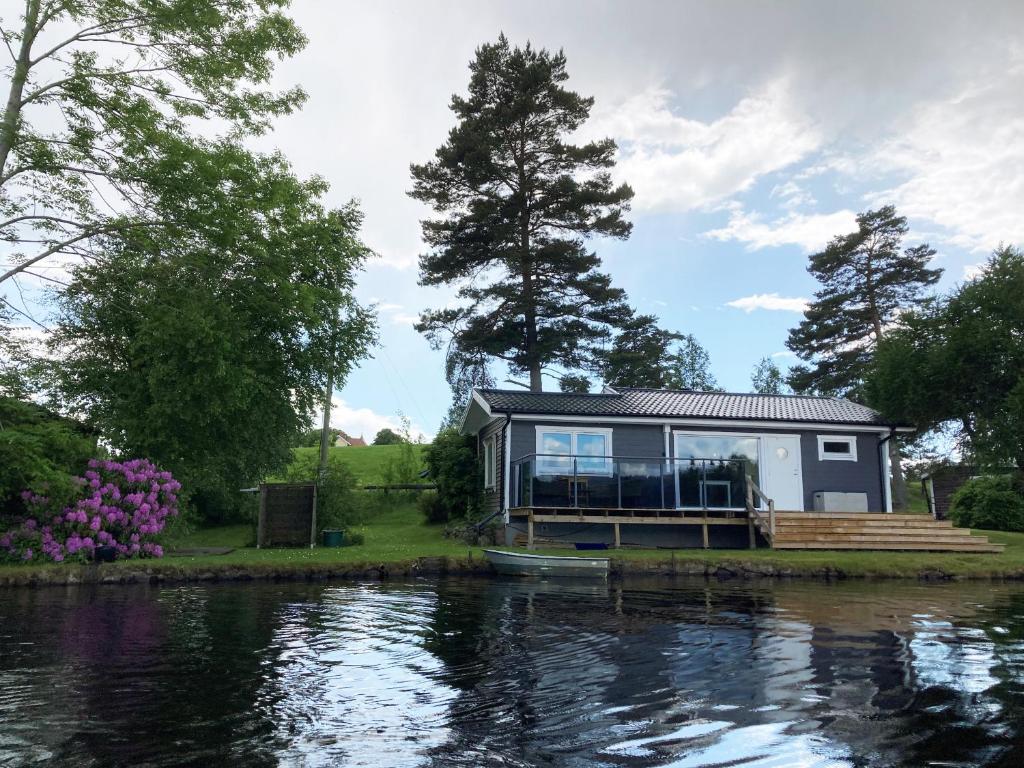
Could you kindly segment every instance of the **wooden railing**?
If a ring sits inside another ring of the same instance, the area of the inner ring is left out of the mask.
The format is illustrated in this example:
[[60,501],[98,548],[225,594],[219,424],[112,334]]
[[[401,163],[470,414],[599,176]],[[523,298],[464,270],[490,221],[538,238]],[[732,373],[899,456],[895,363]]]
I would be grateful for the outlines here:
[[[753,520],[771,545],[775,534],[775,502],[764,494],[750,475],[746,475],[746,508],[749,518]],[[761,501],[767,508],[767,512],[754,506],[755,497]]]

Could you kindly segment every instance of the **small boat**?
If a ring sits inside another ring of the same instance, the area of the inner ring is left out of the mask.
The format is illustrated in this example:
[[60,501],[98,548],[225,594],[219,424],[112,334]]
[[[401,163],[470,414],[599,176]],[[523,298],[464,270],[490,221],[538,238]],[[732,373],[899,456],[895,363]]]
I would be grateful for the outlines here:
[[539,555],[485,549],[484,553],[499,574],[519,576],[533,576],[537,575],[571,577],[607,578],[609,567],[609,558],[601,558]]

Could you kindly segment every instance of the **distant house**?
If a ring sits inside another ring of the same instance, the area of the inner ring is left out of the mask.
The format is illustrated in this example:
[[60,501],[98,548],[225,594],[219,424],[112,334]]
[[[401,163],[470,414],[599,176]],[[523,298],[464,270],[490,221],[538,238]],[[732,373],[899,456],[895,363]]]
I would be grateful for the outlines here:
[[[563,541],[600,539],[600,530],[591,526],[595,515],[631,524],[631,540],[650,546],[692,546],[700,531],[687,523],[690,517],[744,518],[747,508],[748,476],[779,510],[790,512],[892,512],[887,441],[901,426],[890,424],[870,408],[840,398],[611,388],[599,394],[539,393],[485,389],[475,389],[462,423],[462,433],[476,436],[483,465],[486,504],[496,514],[503,515],[509,542],[531,518],[547,522],[539,532]],[[748,533],[740,527],[734,532],[739,539]]]
[[362,436],[354,437],[349,435],[343,431],[339,431],[336,438],[335,443],[335,447],[365,447],[367,444]]

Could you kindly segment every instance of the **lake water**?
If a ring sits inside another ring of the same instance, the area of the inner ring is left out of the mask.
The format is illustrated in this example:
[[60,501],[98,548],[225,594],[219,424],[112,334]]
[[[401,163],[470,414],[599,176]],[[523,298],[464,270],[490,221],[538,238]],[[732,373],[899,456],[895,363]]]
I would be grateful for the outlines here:
[[1024,766],[1024,586],[991,584],[937,585],[889,582],[850,584],[633,581],[620,585],[529,583],[477,579],[363,584],[262,584],[21,589],[0,590],[0,765],[97,765],[641,766]]

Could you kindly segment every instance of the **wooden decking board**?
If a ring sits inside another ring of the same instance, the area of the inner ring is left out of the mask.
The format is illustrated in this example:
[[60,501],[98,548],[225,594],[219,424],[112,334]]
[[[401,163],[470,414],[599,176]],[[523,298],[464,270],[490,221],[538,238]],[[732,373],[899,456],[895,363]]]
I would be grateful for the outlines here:
[[828,542],[796,543],[780,542],[772,548],[779,549],[822,550],[865,550],[869,551],[880,550],[930,551],[953,552],[984,553],[999,553],[1003,551],[1003,545],[990,543],[986,540],[977,543],[953,544],[938,545],[933,544],[889,542],[885,543],[879,542],[870,544],[845,542]]
[[[767,537],[775,549],[840,550],[887,550],[997,553],[1003,551],[1003,545],[989,542],[987,537],[973,535],[970,530],[956,527],[949,521],[937,521],[926,515],[875,513],[841,513],[777,511],[775,515],[775,534]],[[542,523],[612,524],[617,528],[621,525],[679,525],[704,527],[705,548],[707,547],[707,526],[750,526],[747,516],[719,517],[703,516],[699,510],[675,510],[538,507],[522,507],[509,510],[509,516],[527,520],[531,532],[534,525]],[[763,533],[767,533],[767,513],[761,512],[755,526]]]

